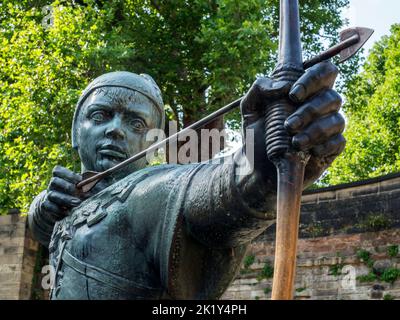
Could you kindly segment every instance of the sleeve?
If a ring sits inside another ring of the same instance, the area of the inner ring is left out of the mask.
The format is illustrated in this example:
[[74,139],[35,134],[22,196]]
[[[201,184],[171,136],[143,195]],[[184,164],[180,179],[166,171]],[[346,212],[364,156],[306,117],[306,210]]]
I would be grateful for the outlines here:
[[224,159],[224,164],[203,164],[192,178],[186,190],[184,213],[185,224],[191,235],[206,246],[216,248],[233,248],[248,243],[260,234],[275,222],[276,208],[276,191],[269,190],[268,180],[258,178],[255,171],[239,177],[238,165],[234,160],[234,155]]
[[[247,185],[254,185],[254,183],[248,184],[247,179],[253,179],[254,175],[247,176],[243,179],[235,179],[237,174],[235,166],[229,160],[222,164],[216,164],[204,163],[177,167],[168,173],[164,172],[157,180],[157,194],[160,199],[166,198],[163,203],[158,225],[154,233],[157,245],[151,251],[154,255],[154,261],[158,261],[161,282],[166,289],[167,296],[174,299],[219,299],[239,270],[242,261],[250,241],[273,223],[274,210],[270,210],[266,203],[277,201],[272,197],[256,204],[254,196],[252,201],[245,201]],[[264,195],[266,191],[261,185],[259,195]]]
[[50,218],[47,213],[43,210],[42,205],[46,197],[46,191],[42,191],[38,196],[37,195],[31,204],[28,215],[28,224],[30,229],[36,240],[40,242],[40,243],[48,248],[53,230],[56,221]]

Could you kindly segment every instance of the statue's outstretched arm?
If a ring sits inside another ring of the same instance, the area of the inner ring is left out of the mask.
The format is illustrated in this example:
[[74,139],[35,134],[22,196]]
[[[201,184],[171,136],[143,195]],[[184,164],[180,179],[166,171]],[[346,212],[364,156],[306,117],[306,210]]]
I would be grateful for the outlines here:
[[[194,237],[210,245],[225,247],[234,246],[251,241],[272,223],[276,215],[277,176],[275,166],[267,159],[265,143],[265,109],[279,100],[289,98],[298,105],[297,111],[286,120],[285,129],[293,136],[292,141],[295,148],[311,152],[311,158],[306,168],[304,185],[306,187],[313,183],[343,150],[345,145],[345,140],[342,135],[345,123],[343,117],[338,113],[342,102],[338,93],[332,89],[338,72],[336,67],[331,62],[323,62],[311,68],[292,86],[288,83],[260,77],[253,85],[243,100],[241,106],[245,144],[230,158],[225,158],[225,164],[206,167],[194,177],[191,186],[188,190],[188,204],[185,215],[188,228]],[[250,140],[249,135],[255,138]]]

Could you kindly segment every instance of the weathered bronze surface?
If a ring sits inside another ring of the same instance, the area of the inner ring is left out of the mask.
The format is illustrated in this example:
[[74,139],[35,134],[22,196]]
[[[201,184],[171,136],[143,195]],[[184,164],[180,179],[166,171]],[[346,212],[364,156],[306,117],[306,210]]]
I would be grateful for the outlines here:
[[[88,193],[83,193],[76,186],[82,179],[82,174],[89,171],[101,172],[109,169],[147,148],[151,144],[144,138],[149,129],[162,127],[164,122],[163,104],[160,91],[154,81],[148,76],[124,72],[108,73],[94,80],[83,93],[78,103],[72,129],[73,145],[82,160],[82,172],[78,174],[61,167],[55,167],[49,187],[35,198],[29,211],[29,225],[37,239],[49,248],[51,265],[56,269],[55,286],[51,293],[51,299],[218,299],[237,273],[248,244],[275,221],[278,181],[275,165],[267,155],[267,145],[271,145],[273,138],[265,140],[266,127],[273,125],[273,120],[265,122],[265,114],[283,101],[296,107],[296,111],[285,120],[286,141],[298,151],[310,153],[310,159],[304,169],[304,187],[314,182],[344,148],[345,141],[342,135],[344,120],[338,112],[341,105],[340,96],[332,89],[337,73],[336,67],[329,62],[323,62],[309,69],[297,80],[276,76],[257,79],[241,103],[243,129],[254,130],[254,166],[252,171],[243,174],[248,163],[247,147],[243,146],[221,163],[201,163],[185,165],[165,165],[148,168],[143,158],[103,179]],[[281,179],[292,180],[283,169]]]

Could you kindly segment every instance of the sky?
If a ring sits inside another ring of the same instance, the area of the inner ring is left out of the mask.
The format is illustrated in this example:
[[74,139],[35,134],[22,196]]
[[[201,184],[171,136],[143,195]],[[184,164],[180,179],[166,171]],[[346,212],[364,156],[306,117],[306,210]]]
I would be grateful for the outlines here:
[[343,12],[344,17],[349,18],[349,27],[356,26],[373,28],[375,32],[368,42],[364,46],[366,54],[371,49],[375,41],[378,41],[382,36],[390,34],[390,26],[395,23],[400,23],[400,0],[350,0],[350,8]]

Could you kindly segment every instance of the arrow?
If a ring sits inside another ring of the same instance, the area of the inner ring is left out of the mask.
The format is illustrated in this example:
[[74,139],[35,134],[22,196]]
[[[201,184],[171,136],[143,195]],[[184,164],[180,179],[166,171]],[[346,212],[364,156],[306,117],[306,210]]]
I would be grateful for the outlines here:
[[343,63],[352,57],[356,53],[357,53],[373,34],[374,30],[367,28],[358,27],[354,28],[350,28],[343,30],[340,34],[340,38],[341,42],[325,51],[313,58],[304,62],[303,67],[305,70],[316,64],[325,60],[327,60],[339,54],[340,58],[339,63]]
[[[232,102],[179,132],[155,144],[109,169],[100,173],[91,171],[83,172],[83,180],[77,184],[77,188],[82,190],[84,193],[88,192],[102,179],[109,176],[125,166],[138,160],[146,155],[147,153],[152,152],[164,146],[168,142],[176,141],[180,135],[184,135],[190,130],[196,130],[210,123],[221,116],[240,106],[243,97]],[[340,36],[341,42],[325,51],[317,56],[303,63],[303,68],[307,69],[318,63],[329,59],[339,54],[341,57],[340,64],[355,55],[370,37],[374,31],[372,29],[356,27],[358,28],[350,28],[341,32]]]

